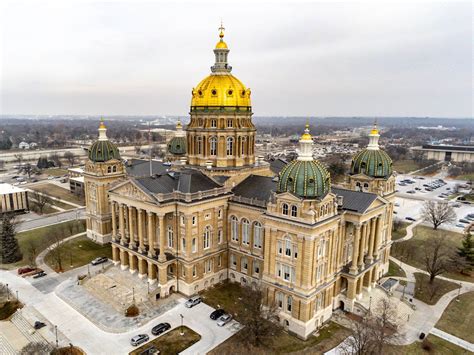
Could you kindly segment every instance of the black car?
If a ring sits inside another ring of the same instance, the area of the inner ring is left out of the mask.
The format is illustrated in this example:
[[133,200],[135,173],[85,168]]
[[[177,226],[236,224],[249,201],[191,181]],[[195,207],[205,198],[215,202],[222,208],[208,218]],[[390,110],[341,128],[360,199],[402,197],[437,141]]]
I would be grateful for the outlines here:
[[37,330],[46,326],[46,324],[40,321],[35,321],[34,325],[34,329]]
[[161,323],[153,327],[151,331],[153,335],[158,335],[170,329],[171,327],[172,326],[168,323]]
[[410,217],[406,217],[405,219],[411,221],[416,221],[414,218]]
[[218,309],[214,311],[210,314],[210,318],[213,320],[216,320],[221,317],[221,316],[225,314],[225,311],[222,309]]
[[47,275],[44,271],[41,271],[41,272],[34,274],[33,278],[39,278],[43,277]]

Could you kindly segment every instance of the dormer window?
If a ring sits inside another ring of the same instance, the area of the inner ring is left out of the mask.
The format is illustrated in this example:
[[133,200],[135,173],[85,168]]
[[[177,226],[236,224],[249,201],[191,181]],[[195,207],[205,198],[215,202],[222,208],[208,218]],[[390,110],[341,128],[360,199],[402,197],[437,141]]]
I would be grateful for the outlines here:
[[292,205],[291,208],[291,216],[293,217],[297,217],[297,206]]
[[284,203],[282,206],[282,212],[284,215],[288,215],[289,213],[289,209],[288,204]]

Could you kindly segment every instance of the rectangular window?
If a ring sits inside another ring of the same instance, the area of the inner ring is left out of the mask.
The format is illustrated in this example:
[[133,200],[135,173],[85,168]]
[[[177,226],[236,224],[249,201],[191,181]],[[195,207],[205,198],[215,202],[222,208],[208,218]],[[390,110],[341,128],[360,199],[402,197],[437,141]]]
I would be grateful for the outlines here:
[[186,271],[185,267],[182,267],[181,271],[182,277],[185,277],[186,275]]
[[196,277],[197,276],[197,272],[195,264],[193,267],[193,272],[192,273],[193,277]]
[[218,212],[218,218],[221,219],[222,217],[222,209],[219,209]]
[[182,247],[181,245],[182,249],[182,253],[186,253],[186,239],[184,238],[182,238]]
[[197,222],[197,220],[196,216],[192,216],[192,225],[195,226]]
[[235,269],[237,265],[236,258],[237,257],[233,254],[231,254],[231,267]]
[[291,268],[287,265],[283,265],[283,279],[286,281],[291,281]]
[[223,236],[223,232],[220,228],[218,231],[218,244],[221,244],[222,242]]
[[285,243],[286,244],[285,251],[285,255],[287,256],[291,256],[292,253],[291,252],[292,247],[291,242],[291,240],[286,240]]
[[197,250],[196,243],[196,238],[193,238],[192,241],[192,251],[194,254]]
[[281,254],[283,253],[282,248],[282,241],[278,241],[277,244],[277,250],[278,254],[282,255]]
[[246,258],[242,258],[241,263],[241,269],[243,272],[247,272],[248,268],[248,263]]
[[254,273],[255,274],[259,274],[259,267],[260,269],[259,263],[258,261],[254,261],[253,265]]
[[218,266],[220,267],[222,264],[222,257],[220,254],[218,257]]
[[296,245],[295,245],[293,249],[294,255],[295,260],[298,256],[298,249]]

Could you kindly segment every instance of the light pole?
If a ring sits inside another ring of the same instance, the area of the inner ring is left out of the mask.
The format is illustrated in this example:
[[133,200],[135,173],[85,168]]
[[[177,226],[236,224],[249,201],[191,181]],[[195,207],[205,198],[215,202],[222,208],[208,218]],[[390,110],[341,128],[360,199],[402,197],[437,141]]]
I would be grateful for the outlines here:
[[183,326],[183,321],[184,317],[181,313],[180,315],[181,321],[181,330],[180,334],[181,336],[184,335]]
[[57,325],[55,325],[55,332],[56,344],[56,348],[58,348],[58,336],[57,329]]
[[8,282],[6,285],[7,297],[7,301],[9,301],[9,293]]
[[459,300],[461,288],[462,288],[462,284],[463,283],[459,282],[459,286],[458,291],[457,300],[455,301],[459,302],[461,300]]
[[19,301],[18,294],[18,290],[16,290],[16,300]]
[[370,296],[369,299],[369,315],[371,311],[371,308],[372,296]]
[[72,253],[70,250],[70,266],[72,269],[73,266]]

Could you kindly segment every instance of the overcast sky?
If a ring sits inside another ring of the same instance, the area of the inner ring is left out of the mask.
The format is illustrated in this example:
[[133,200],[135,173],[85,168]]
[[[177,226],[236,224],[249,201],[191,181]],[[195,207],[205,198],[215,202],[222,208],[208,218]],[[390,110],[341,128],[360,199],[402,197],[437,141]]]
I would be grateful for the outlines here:
[[248,2],[232,1],[235,6],[223,6],[223,2],[176,5],[154,1],[31,1],[15,0],[4,3],[0,9],[2,37],[1,113],[36,114],[87,114],[188,115],[192,88],[209,73],[214,57],[212,50],[218,39],[218,28],[222,17],[226,31],[226,40],[230,49],[229,59],[233,72],[251,90],[254,115],[343,116],[411,116],[472,117],[472,8],[470,2],[378,5],[374,3],[321,3],[253,4]]

